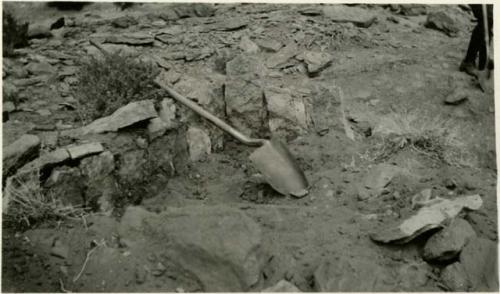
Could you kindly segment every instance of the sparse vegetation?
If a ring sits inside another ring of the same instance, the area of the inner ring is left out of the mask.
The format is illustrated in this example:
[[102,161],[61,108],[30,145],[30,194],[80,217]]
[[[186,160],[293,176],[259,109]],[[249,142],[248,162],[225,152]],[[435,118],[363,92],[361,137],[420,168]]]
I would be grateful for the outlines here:
[[376,143],[367,152],[364,157],[370,160],[379,162],[384,161],[401,151],[408,148],[429,158],[453,165],[460,165],[465,152],[461,142],[457,137],[458,133],[456,127],[450,121],[438,116],[431,116],[420,111],[410,111],[394,112],[386,116],[382,122],[386,130],[375,136]]
[[49,220],[57,220],[73,218],[80,218],[86,214],[86,210],[82,207],[78,207],[63,204],[61,200],[51,194],[46,194],[40,186],[39,175],[39,170],[35,169],[24,173],[20,173],[8,179],[4,192],[4,201],[3,205],[4,221],[13,225],[21,225],[31,227],[35,224]]
[[91,57],[89,60],[83,62],[78,77],[78,83],[75,90],[75,96],[78,100],[82,109],[82,114],[84,119],[89,121],[112,114],[114,111],[132,101],[150,98],[159,92],[153,82],[154,78],[158,73],[158,69],[152,64],[142,62],[130,56],[115,52],[106,55],[102,58]]
[[29,23],[18,23],[12,14],[4,10],[3,13],[3,56],[7,57],[14,55],[14,49],[23,47],[28,46],[28,31]]

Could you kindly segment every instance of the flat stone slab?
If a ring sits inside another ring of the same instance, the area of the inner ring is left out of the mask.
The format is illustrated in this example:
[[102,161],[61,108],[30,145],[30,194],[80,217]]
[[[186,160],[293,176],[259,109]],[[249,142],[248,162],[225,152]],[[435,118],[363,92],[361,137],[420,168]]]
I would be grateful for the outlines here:
[[129,33],[131,34],[116,35],[108,36],[105,38],[105,42],[108,43],[118,44],[137,45],[152,45],[154,42],[154,37],[151,35],[143,33]]
[[323,12],[324,16],[334,22],[345,23],[352,23],[358,27],[367,28],[375,22],[376,18],[374,14],[367,10],[357,7],[350,7],[342,5],[328,5],[323,8]]
[[472,210],[476,210],[480,208],[483,202],[481,196],[476,194],[476,195],[458,197],[452,200],[444,199],[437,199],[438,201],[431,205],[423,207],[414,215],[401,222],[399,222],[385,226],[377,232],[370,234],[371,239],[377,242],[385,243],[389,243],[393,242],[398,243],[405,243],[410,241],[421,234],[435,228],[441,227],[444,222],[455,217],[465,208]]
[[112,115],[98,119],[86,126],[82,128],[82,134],[111,132],[115,132],[119,129],[129,126],[135,123],[157,117],[157,113],[154,107],[153,100],[143,100],[141,101],[132,102],[115,111]]
[[70,155],[71,159],[78,159],[89,155],[94,154],[100,153],[104,151],[104,148],[101,143],[95,142],[91,142],[93,143],[88,143],[86,144],[69,147],[68,146],[67,150]]

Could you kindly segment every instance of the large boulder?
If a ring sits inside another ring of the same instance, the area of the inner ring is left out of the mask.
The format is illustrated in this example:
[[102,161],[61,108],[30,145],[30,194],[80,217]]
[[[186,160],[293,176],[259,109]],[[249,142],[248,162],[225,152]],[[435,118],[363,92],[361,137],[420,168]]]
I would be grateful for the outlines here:
[[497,292],[499,291],[498,270],[498,244],[488,239],[478,238],[474,238],[469,241],[460,253],[460,263],[462,264],[468,280],[471,286],[470,291],[476,291]]
[[425,27],[441,31],[442,32],[451,37],[456,37],[459,31],[459,30],[454,19],[444,11],[438,11],[429,14],[425,23]]
[[425,260],[438,261],[447,261],[456,258],[469,239],[475,237],[476,233],[468,222],[459,218],[454,220],[451,224],[442,230],[431,236],[424,247],[423,256]]
[[120,229],[120,235],[129,238],[127,242],[132,251],[145,244],[152,248],[159,248],[163,254],[197,277],[204,291],[211,292],[225,291],[238,292],[246,291],[258,282],[263,264],[261,245],[261,231],[258,225],[241,211],[223,206],[189,206],[181,208],[170,209],[160,214],[155,214],[138,207],[128,207],[122,219]]
[[231,79],[226,82],[224,95],[226,104],[226,111],[229,121],[234,127],[247,135],[257,135],[267,130],[266,121],[266,108],[265,108],[263,91],[261,87],[250,81],[242,79]]
[[380,266],[369,260],[361,259],[350,259],[343,257],[333,260],[325,259],[314,272],[314,280],[315,290],[321,292],[371,292],[380,291],[384,288],[383,283],[386,274]]
[[302,97],[293,95],[291,90],[274,87],[269,87],[265,89],[265,97],[269,118],[269,129],[274,133],[281,131],[285,131],[287,133],[301,133],[307,129],[307,118],[305,105]]
[[311,117],[314,130],[318,135],[326,135],[331,129],[343,132],[344,128],[342,123],[342,119],[341,101],[339,93],[331,87],[325,87],[322,83],[312,84],[310,98],[312,106]]

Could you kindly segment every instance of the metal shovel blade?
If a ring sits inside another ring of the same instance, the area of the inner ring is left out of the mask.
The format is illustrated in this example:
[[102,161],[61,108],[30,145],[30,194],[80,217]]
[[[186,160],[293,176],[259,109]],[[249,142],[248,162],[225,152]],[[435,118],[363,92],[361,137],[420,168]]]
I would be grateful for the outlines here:
[[250,156],[250,159],[254,165],[261,173],[267,182],[278,192],[285,195],[291,195],[297,197],[302,197],[308,194],[308,184],[307,179],[295,160],[291,153],[285,145],[277,140],[273,139],[271,140],[265,140],[264,144],[253,152]]

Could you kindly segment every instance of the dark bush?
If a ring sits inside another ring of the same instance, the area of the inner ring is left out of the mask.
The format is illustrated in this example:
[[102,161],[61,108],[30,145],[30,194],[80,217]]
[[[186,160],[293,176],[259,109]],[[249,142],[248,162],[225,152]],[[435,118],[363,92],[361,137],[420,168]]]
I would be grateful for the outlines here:
[[119,53],[106,54],[102,59],[93,57],[82,63],[78,76],[78,82],[76,86],[74,95],[78,100],[82,109],[81,113],[85,120],[94,120],[100,117],[109,115],[122,106],[134,101],[154,98],[155,93],[160,93],[153,81],[158,73],[158,69],[154,64],[144,63],[132,57],[123,55]]
[[28,31],[29,23],[19,24],[12,14],[4,10],[3,13],[3,56],[10,56],[14,55],[14,48],[20,48],[25,47],[29,45],[28,38]]
[[62,10],[71,11],[69,10],[77,11],[81,10],[84,6],[93,3],[91,2],[90,2],[70,1],[51,1],[46,4],[50,7],[53,7]]

